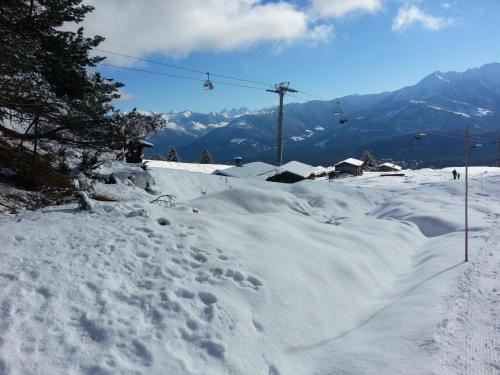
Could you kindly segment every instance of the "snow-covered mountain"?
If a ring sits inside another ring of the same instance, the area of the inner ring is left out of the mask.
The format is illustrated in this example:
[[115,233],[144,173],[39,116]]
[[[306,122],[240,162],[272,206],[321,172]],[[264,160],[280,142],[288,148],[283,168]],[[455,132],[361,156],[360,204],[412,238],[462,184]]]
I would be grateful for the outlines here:
[[154,135],[150,140],[155,144],[155,148],[149,152],[163,154],[172,146],[179,147],[193,142],[198,138],[202,137],[214,129],[225,127],[234,119],[242,115],[250,113],[249,108],[243,107],[237,109],[223,110],[220,112],[212,112],[207,114],[192,112],[187,110],[180,112],[169,112],[162,115],[166,123],[166,127],[161,131]]
[[[462,132],[466,124],[470,125],[473,132],[485,134],[500,139],[500,64],[493,63],[463,72],[434,72],[416,84],[393,92],[365,95],[353,95],[329,101],[315,101],[287,104],[285,110],[285,159],[297,159],[313,163],[329,164],[336,159],[346,156],[354,156],[366,149],[370,149],[381,157],[406,159],[421,158],[432,155],[434,159],[449,157],[457,159],[463,153],[454,140],[429,137],[426,148],[409,146],[415,132],[445,132],[450,133]],[[274,161],[275,149],[277,112],[273,109],[256,113],[250,113],[242,111],[203,115],[197,113],[198,119],[183,119],[184,114],[177,114],[183,121],[176,120],[183,132],[182,142],[172,135],[170,129],[152,138],[153,143],[177,145],[182,158],[187,161],[197,160],[202,148],[209,148],[217,162],[230,162],[235,155],[243,156],[247,160],[257,160]],[[349,126],[339,126],[338,117],[333,116],[336,100],[341,101],[345,116],[349,119]],[[494,157],[494,146],[488,146],[480,152]],[[212,120],[202,116],[213,116]]]

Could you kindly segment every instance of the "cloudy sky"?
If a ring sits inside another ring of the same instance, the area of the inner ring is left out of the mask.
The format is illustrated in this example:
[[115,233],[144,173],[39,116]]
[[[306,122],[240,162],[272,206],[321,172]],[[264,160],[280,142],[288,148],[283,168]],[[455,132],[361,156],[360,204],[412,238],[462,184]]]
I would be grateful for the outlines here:
[[[88,35],[100,34],[107,38],[100,49],[189,68],[195,71],[186,71],[110,55],[107,64],[204,79],[197,71],[236,77],[267,83],[288,81],[299,90],[325,98],[332,98],[355,93],[372,93],[396,89],[416,82],[433,71],[463,70],[491,62],[499,62],[500,0],[211,0],[86,0],[96,8],[83,23]],[[275,105],[276,97],[266,91],[219,85],[211,93],[201,90],[201,82],[102,66],[99,71],[126,84],[122,101],[116,104],[125,110],[135,106],[145,110],[164,111],[189,109],[204,112],[243,106],[256,109]],[[213,81],[232,82],[215,76]],[[238,84],[255,85],[234,80]],[[298,97],[287,101],[301,101]]]

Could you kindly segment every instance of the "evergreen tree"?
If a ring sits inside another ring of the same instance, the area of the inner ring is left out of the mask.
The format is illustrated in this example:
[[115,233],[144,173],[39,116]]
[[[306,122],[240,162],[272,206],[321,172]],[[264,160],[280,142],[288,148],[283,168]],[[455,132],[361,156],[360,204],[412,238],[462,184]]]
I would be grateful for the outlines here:
[[34,145],[33,150],[35,155],[40,141],[48,140],[63,144],[94,148],[106,148],[108,140],[106,136],[116,112],[111,103],[113,99],[119,98],[118,90],[122,85],[102,77],[99,73],[86,71],[90,67],[95,67],[103,58],[89,56],[89,52],[104,40],[101,36],[85,37],[81,27],[76,31],[69,31],[61,26],[70,23],[81,23],[88,12],[92,11],[93,7],[81,4],[83,0],[1,0],[0,5],[0,87],[0,133],[15,139],[31,141]]
[[171,147],[171,148],[167,155],[167,161],[176,162],[180,162],[180,159],[175,148],[173,147]]
[[373,156],[369,151],[365,151],[365,152],[362,159],[364,163],[363,165],[363,169],[368,170],[374,170],[377,168],[377,164],[376,160]]
[[201,156],[200,163],[203,164],[213,164],[213,161],[210,152],[207,150],[209,149],[203,149]]
[[141,114],[134,108],[131,112],[125,113],[119,113],[115,115],[112,122],[110,123],[107,135],[108,141],[108,145],[111,149],[119,151],[118,158],[122,160],[132,144],[133,147],[140,147],[140,142],[145,140],[158,131],[163,127],[165,123],[160,114]]

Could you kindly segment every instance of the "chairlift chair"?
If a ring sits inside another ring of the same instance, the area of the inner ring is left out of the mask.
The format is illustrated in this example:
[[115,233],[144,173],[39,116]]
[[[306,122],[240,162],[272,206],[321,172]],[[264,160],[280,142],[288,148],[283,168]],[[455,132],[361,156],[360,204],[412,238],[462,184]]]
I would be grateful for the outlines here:
[[348,123],[348,119],[344,117],[342,117],[339,122],[340,125],[347,125]]
[[336,101],[337,106],[333,113],[335,115],[333,116],[338,116],[342,114],[341,105],[340,107],[340,102],[338,101]]
[[209,72],[207,72],[207,79],[203,84],[203,88],[206,90],[213,90],[214,88],[214,86],[211,80],[210,79]]
[[[336,116],[339,116],[343,114],[340,103],[339,101],[336,101],[337,106],[333,113],[335,117]],[[348,124],[348,120],[347,118],[342,116],[339,121],[339,123],[342,127],[342,125],[346,125]]]

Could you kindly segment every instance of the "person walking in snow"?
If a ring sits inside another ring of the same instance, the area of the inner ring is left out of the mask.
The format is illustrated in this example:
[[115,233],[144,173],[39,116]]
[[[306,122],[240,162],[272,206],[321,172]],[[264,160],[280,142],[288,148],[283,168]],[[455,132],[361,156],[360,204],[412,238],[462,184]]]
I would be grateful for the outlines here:
[[457,172],[457,179],[460,179],[460,173]]
[[454,169],[452,172],[454,180],[458,179],[457,178],[457,174],[458,174],[456,170]]

